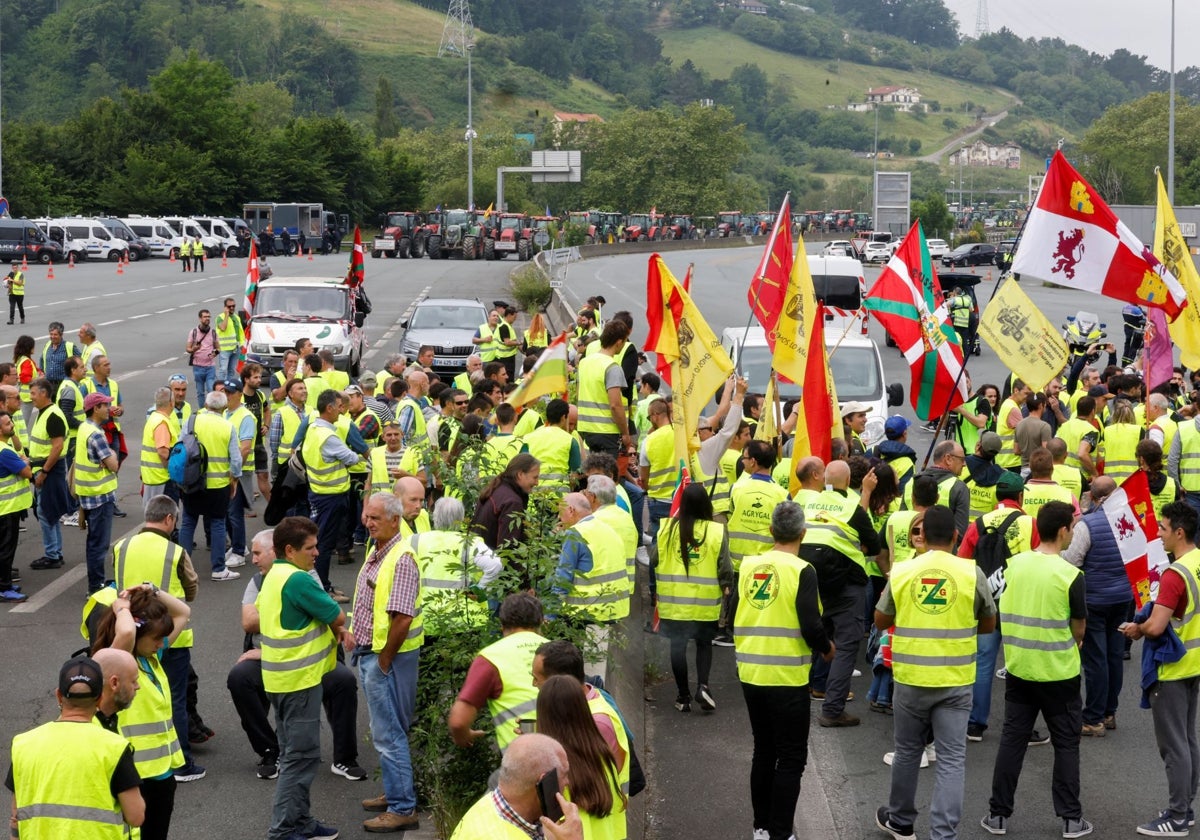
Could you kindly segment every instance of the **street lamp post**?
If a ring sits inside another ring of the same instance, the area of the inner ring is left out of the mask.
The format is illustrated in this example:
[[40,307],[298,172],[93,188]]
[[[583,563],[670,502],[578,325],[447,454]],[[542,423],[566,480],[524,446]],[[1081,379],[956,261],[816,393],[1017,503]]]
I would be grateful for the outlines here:
[[474,174],[473,167],[473,142],[477,135],[473,127],[472,98],[472,86],[471,54],[474,47],[473,42],[465,45],[468,75],[468,116],[465,137],[467,143],[468,159],[467,163],[468,193],[468,209],[475,210],[473,183]]
[[1167,179],[1168,200],[1173,205],[1175,149],[1175,0],[1171,0],[1170,56],[1169,105]]

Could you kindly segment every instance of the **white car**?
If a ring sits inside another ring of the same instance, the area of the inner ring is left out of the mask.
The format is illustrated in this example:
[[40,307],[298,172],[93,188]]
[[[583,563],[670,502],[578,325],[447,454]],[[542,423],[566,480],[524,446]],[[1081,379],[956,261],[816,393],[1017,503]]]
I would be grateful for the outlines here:
[[950,251],[947,241],[940,239],[926,239],[926,245],[931,259],[939,259]]
[[828,243],[822,250],[822,256],[850,256],[854,253],[851,243],[845,240],[835,240]]
[[888,243],[878,242],[867,242],[864,246],[862,254],[862,261],[866,263],[885,263],[889,261],[893,253]]

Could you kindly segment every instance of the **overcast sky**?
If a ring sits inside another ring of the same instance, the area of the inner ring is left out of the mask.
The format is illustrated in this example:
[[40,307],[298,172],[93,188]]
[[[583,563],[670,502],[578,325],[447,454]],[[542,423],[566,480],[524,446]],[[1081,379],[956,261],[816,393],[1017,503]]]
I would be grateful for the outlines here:
[[[1150,64],[1167,70],[1170,65],[1170,0],[992,0],[986,0],[991,32],[1006,27],[1022,37],[1057,37],[1106,56],[1121,47],[1146,58]],[[1176,0],[1176,69],[1200,65],[1200,40],[1193,36],[1200,28],[1200,4],[1193,0]],[[957,17],[961,34],[974,37],[979,0],[944,0],[945,4]]]

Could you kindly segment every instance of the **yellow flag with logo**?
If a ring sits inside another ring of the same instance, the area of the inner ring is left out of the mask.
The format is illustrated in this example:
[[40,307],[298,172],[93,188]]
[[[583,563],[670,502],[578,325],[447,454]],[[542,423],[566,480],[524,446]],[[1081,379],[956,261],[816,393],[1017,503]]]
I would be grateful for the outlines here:
[[654,253],[650,258],[648,278],[648,301],[660,295],[658,303],[665,314],[655,351],[670,360],[672,373],[672,423],[674,427],[676,457],[685,463],[689,462],[689,446],[697,448],[696,436],[701,410],[734,369],[733,363],[685,289],[674,277],[660,256]]
[[777,413],[777,391],[776,378],[773,374],[769,379],[763,400],[759,420],[755,427],[754,439],[771,442],[778,436]]
[[1181,232],[1161,175],[1157,173],[1158,188],[1157,211],[1154,232],[1153,252],[1185,289],[1188,304],[1174,321],[1169,323],[1168,330],[1172,341],[1180,348],[1182,364],[1189,369],[1200,368],[1200,276]]
[[995,352],[1004,364],[1035,391],[1041,391],[1052,379],[1060,374],[1068,361],[1068,347],[1050,320],[1045,317],[1015,279],[1010,277],[1000,288],[982,314],[979,325],[979,334]]

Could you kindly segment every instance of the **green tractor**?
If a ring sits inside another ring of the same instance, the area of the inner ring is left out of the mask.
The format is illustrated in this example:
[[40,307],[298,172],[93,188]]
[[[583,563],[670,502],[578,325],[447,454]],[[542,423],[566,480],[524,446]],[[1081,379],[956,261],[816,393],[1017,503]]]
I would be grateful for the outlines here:
[[462,209],[452,209],[429,215],[432,222],[436,215],[437,233],[430,236],[427,240],[427,253],[431,259],[439,258],[448,259],[452,254],[456,254],[467,260],[483,258],[483,232],[476,213]]

